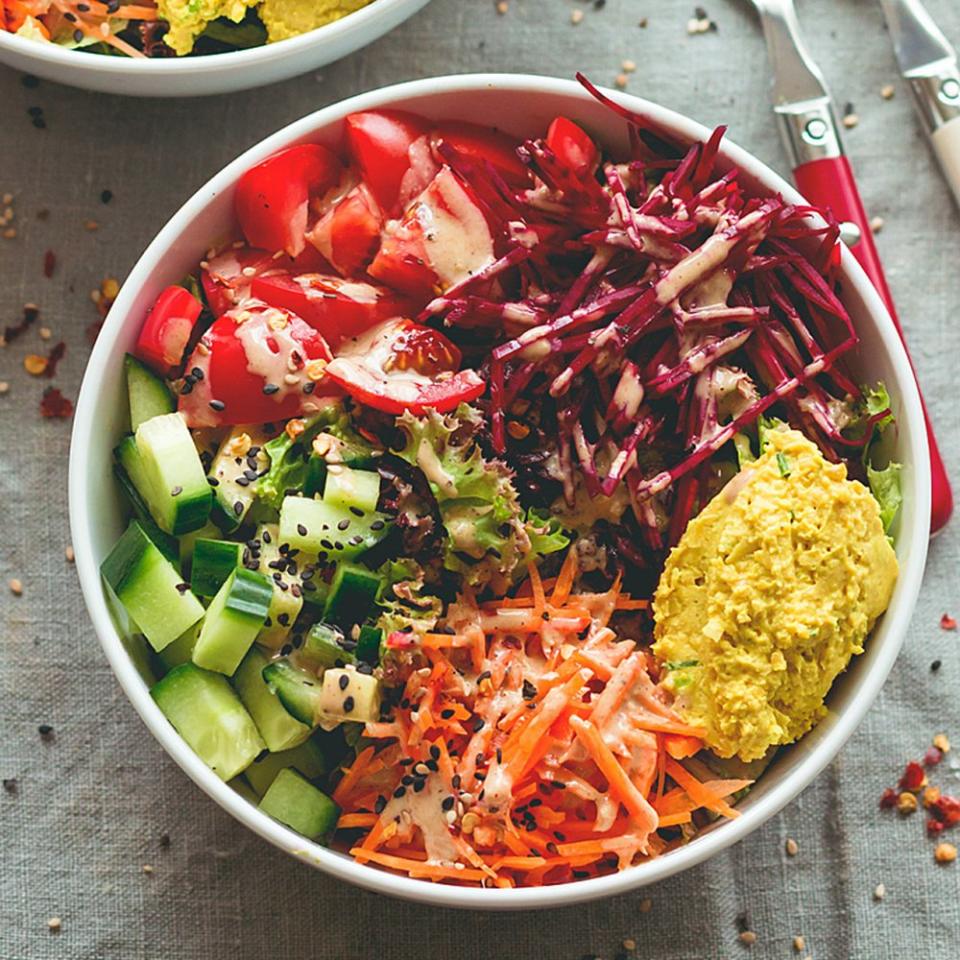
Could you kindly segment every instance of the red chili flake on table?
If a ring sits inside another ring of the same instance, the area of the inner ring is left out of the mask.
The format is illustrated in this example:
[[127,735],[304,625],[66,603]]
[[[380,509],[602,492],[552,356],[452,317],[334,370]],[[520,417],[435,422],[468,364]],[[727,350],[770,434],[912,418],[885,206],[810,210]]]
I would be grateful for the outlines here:
[[879,805],[881,809],[891,809],[897,804],[898,796],[898,792],[891,788],[886,788],[881,795]]
[[937,765],[942,761],[942,754],[940,750],[935,747],[930,747],[926,752],[923,759],[923,764],[928,767]]
[[39,308],[32,304],[26,304],[23,309],[23,316],[22,320],[12,326],[5,326],[2,338],[5,344],[9,344],[26,332],[29,328],[39,318]]
[[957,629],[957,622],[955,618],[946,613],[944,613],[941,618],[940,623],[941,629],[951,631]]
[[901,790],[916,791],[922,787],[926,777],[923,767],[915,761],[910,761],[906,766],[904,773],[899,781],[899,786]]
[[66,351],[66,347],[64,341],[59,341],[50,350],[46,358],[47,363],[43,375],[48,378],[52,378],[56,372],[57,365],[63,357]]
[[50,278],[53,276],[56,266],[56,256],[53,251],[48,249],[44,254],[43,265],[43,273],[46,278]]
[[941,795],[932,806],[931,809],[935,817],[943,823],[945,827],[951,827],[960,822],[960,798],[955,797],[948,795]]
[[54,387],[49,387],[44,391],[40,406],[41,415],[46,418],[69,418],[73,412],[73,405],[71,401],[63,396],[59,389]]
[[942,832],[946,825],[941,821],[932,817],[927,819],[926,824],[926,830],[928,835],[935,836]]

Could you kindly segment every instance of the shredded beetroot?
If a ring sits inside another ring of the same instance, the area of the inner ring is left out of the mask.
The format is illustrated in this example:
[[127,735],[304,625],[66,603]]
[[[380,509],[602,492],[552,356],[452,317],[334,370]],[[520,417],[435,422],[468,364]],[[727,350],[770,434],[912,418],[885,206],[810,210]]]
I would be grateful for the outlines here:
[[590,496],[611,495],[622,482],[627,486],[638,522],[652,542],[661,540],[654,513],[642,505],[658,496],[671,519],[668,541],[674,542],[698,507],[700,466],[772,406],[837,461],[868,441],[869,431],[853,440],[844,435],[845,413],[861,395],[838,361],[858,340],[837,292],[839,227],[817,211],[785,202],[781,197],[747,197],[736,170],[721,169],[718,154],[724,128],[717,128],[706,142],[680,149],[641,117],[612,102],[581,78],[587,89],[627,121],[633,155],[624,162],[603,163],[596,179],[576,174],[541,140],[527,140],[517,151],[533,175],[533,188],[513,192],[495,172],[445,146],[444,160],[476,193],[489,220],[500,225],[496,263],[433,300],[423,314],[469,331],[474,343],[488,336],[491,434],[494,448],[502,454],[511,443],[504,426],[514,397],[535,398],[547,412],[569,501],[578,472]]
[[63,396],[60,390],[54,387],[49,387],[44,391],[39,410],[44,418],[69,418],[73,412],[73,405],[71,401]]
[[914,760],[907,763],[904,773],[899,780],[899,786],[901,790],[912,791],[916,791],[920,789],[924,782],[926,776],[922,765]]

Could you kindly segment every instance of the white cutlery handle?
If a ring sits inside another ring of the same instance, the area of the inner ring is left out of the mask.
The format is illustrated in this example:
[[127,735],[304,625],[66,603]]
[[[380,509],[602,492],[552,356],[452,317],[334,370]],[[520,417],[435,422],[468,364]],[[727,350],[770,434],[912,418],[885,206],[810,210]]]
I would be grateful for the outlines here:
[[960,116],[955,118],[940,126],[931,133],[931,142],[945,177],[953,192],[958,204],[960,204]]

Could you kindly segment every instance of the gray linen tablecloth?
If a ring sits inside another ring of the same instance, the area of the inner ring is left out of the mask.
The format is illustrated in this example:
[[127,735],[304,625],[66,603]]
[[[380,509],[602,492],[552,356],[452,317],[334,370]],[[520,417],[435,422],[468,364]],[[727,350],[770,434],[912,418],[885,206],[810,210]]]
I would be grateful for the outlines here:
[[[876,811],[879,792],[942,729],[960,741],[960,635],[939,629],[940,615],[960,608],[956,591],[960,519],[932,545],[924,591],[903,653],[876,706],[835,763],[786,811],[738,846],[697,869],[631,896],[556,912],[498,915],[434,910],[377,897],[334,882],[255,838],[195,788],[147,733],[112,677],[90,625],[65,550],[69,540],[65,491],[69,422],[41,420],[37,405],[46,382],[25,375],[22,357],[43,347],[36,329],[0,353],[0,378],[11,386],[0,398],[0,578],[22,580],[22,597],[0,589],[0,776],[17,780],[15,791],[0,791],[0,960],[181,960],[286,958],[488,960],[556,960],[617,955],[624,937],[636,940],[636,956],[676,959],[806,957],[829,960],[960,956],[960,865],[936,867],[920,815],[904,820]],[[785,165],[766,99],[767,65],[758,25],[744,0],[709,0],[718,31],[691,37],[686,26],[694,11],[688,0],[608,0],[595,6],[563,0],[510,0],[508,13],[498,16],[491,0],[438,0],[386,39],[322,72],[231,98],[161,102],[95,95],[44,83],[33,89],[0,68],[0,192],[15,195],[17,238],[0,240],[0,322],[14,322],[27,300],[40,304],[43,325],[68,344],[55,384],[75,400],[88,350],[84,329],[96,316],[88,293],[108,274],[122,279],[149,240],[188,195],[238,152],[294,118],[351,94],[393,82],[449,72],[496,70],[571,76],[576,69],[611,84],[626,58],[637,62],[628,88],[709,123],[729,123],[730,137],[782,170]],[[870,211],[886,220],[878,242],[952,475],[960,479],[957,300],[960,295],[960,221],[915,124],[876,4],[870,0],[801,0],[810,41],[841,105],[850,102],[860,121],[845,137]],[[929,0],[944,30],[960,43],[960,9],[955,0]],[[958,790],[957,765],[948,763],[936,774],[943,785]],[[738,940],[738,918],[759,936],[752,949]],[[58,255],[52,279],[42,275],[46,249]],[[42,107],[46,129],[33,126],[30,107]],[[794,858],[783,849],[791,836],[800,846]],[[892,82],[897,94],[885,101],[880,89]],[[59,934],[47,929],[52,916],[63,920]],[[807,938],[804,952],[793,951],[796,935]]]

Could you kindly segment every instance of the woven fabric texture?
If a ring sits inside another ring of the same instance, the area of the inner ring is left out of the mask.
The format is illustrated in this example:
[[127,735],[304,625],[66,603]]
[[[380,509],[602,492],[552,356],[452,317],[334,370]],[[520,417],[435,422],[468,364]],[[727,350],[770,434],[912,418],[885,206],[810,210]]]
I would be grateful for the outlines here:
[[[107,275],[122,279],[146,244],[185,198],[237,153],[282,125],[320,106],[384,84],[444,73],[495,70],[570,76],[578,69],[610,85],[627,59],[636,63],[628,88],[710,124],[728,123],[731,138],[780,169],[786,167],[767,100],[768,67],[758,23],[746,0],[709,0],[716,32],[689,34],[690,0],[509,0],[502,15],[491,0],[434,0],[422,13],[376,44],[316,74],[232,97],[167,101],[90,94],[46,83],[33,87],[0,67],[0,194],[12,193],[17,237],[0,240],[0,323],[13,323],[29,300],[39,305],[42,317],[27,335],[0,351],[0,379],[10,384],[0,399],[0,615],[0,774],[17,785],[0,793],[0,960],[262,960],[273,957],[333,960],[561,960],[618,954],[624,937],[636,940],[636,956],[674,960],[810,957],[820,960],[878,960],[906,955],[946,960],[960,956],[960,865],[937,867],[920,818],[878,814],[877,799],[908,758],[922,754],[935,732],[953,732],[960,748],[960,634],[940,629],[941,613],[959,610],[960,520],[932,544],[925,585],[904,651],[877,704],[834,764],[794,803],[750,838],[707,864],[628,897],[552,912],[500,915],[444,911],[393,901],[338,884],[255,838],[194,787],[151,738],[118,687],[94,636],[65,549],[69,542],[66,491],[69,422],[40,418],[39,397],[51,382],[75,400],[89,349],[84,328],[97,317],[88,293]],[[845,134],[867,207],[885,222],[877,240],[951,471],[960,483],[960,406],[957,402],[960,219],[918,129],[874,0],[800,0],[800,15],[839,104],[859,119]],[[24,354],[44,351],[61,338],[68,351],[53,382],[24,373]],[[960,8],[954,0],[928,0],[943,29],[960,44]],[[956,750],[936,774],[943,787],[960,791]],[[738,918],[759,936],[752,948],[738,940]],[[47,249],[57,256],[51,279],[42,272]],[[28,108],[41,107],[45,128],[35,127]],[[22,580],[21,597],[6,589],[9,578]],[[784,852],[788,837],[800,845],[796,857]],[[41,325],[53,332],[48,344],[38,338]]]

